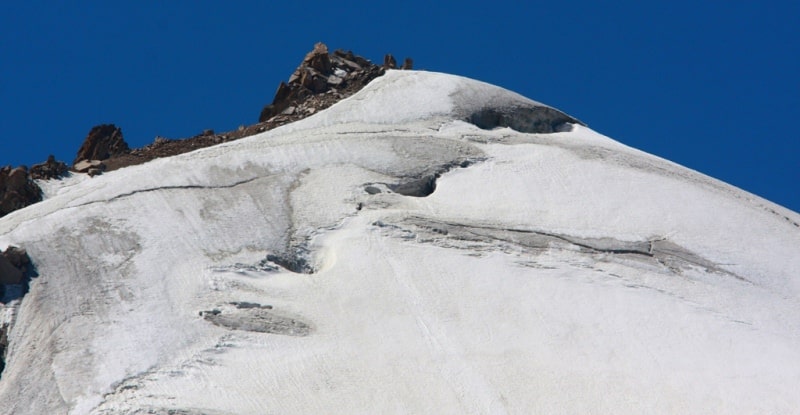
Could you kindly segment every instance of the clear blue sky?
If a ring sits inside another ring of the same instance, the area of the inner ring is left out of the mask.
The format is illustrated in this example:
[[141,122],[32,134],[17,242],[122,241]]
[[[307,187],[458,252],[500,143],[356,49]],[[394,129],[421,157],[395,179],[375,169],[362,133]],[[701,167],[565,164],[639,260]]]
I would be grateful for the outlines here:
[[800,1],[787,1],[546,1],[458,1],[444,2],[407,0],[403,2],[231,1],[228,6],[216,1],[17,1],[4,4],[0,16],[0,164],[34,164],[51,154],[70,163],[92,125],[113,122],[122,128],[126,140],[135,148],[152,142],[157,135],[173,138],[192,136],[209,127],[219,132],[255,122],[263,105],[270,102],[279,81],[286,79],[315,42],[322,41],[332,48],[349,49],[378,63],[387,51],[400,59],[410,55],[418,68],[461,75],[496,84],[561,109],[618,141],[693,168],[800,212],[800,138],[793,124],[800,116]]

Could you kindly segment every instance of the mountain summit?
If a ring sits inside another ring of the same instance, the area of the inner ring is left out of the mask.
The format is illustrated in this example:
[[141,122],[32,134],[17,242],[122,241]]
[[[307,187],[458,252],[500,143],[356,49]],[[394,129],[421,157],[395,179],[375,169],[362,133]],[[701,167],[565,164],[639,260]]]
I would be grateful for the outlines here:
[[0,321],[7,339],[5,370],[0,375],[0,414],[87,414],[530,413],[789,413],[799,408],[800,364],[800,215],[721,182],[606,138],[564,113],[501,88],[457,76],[429,72],[389,70],[355,94],[307,118],[253,136],[89,178],[84,176],[41,182],[45,200],[0,218],[0,248],[24,247],[35,270],[27,293],[8,288],[0,309]]

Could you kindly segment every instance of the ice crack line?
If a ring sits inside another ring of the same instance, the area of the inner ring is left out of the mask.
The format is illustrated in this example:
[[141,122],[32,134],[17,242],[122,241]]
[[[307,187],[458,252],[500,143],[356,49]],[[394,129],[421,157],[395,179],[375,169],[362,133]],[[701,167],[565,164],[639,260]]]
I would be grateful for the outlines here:
[[140,189],[114,196],[108,199],[85,202],[77,205],[71,205],[67,208],[78,208],[99,203],[107,203],[130,197],[139,194],[147,193],[164,190],[193,190],[216,189],[227,189],[232,188],[264,178],[264,177],[259,176],[235,182],[230,184],[213,186],[214,185],[185,185],[163,186],[152,188]]

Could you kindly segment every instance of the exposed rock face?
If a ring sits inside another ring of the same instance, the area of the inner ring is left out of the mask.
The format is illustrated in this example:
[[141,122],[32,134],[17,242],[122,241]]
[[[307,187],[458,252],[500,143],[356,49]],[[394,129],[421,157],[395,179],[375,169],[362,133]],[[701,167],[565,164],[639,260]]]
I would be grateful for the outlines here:
[[383,67],[387,69],[395,69],[397,68],[397,64],[395,59],[392,54],[387,54],[384,56],[384,60]]
[[30,173],[31,178],[37,180],[47,180],[60,178],[67,174],[69,170],[68,166],[63,162],[57,161],[53,155],[50,155],[46,162],[38,164],[32,166]]
[[13,169],[9,166],[0,168],[0,218],[14,211],[38,202],[42,200],[42,190],[33,180],[45,180],[62,178],[69,170],[65,163],[58,161],[51,155],[46,162],[34,165],[30,171],[24,165]]
[[124,140],[121,129],[112,124],[104,124],[96,126],[91,129],[73,162],[73,165],[83,160],[104,160],[113,157],[122,155],[130,152],[128,145]]
[[30,262],[27,252],[23,249],[11,246],[5,251],[0,251],[0,284],[6,285],[11,284],[18,284],[22,283],[23,278],[28,270]]
[[[14,293],[15,290],[11,290],[12,294],[8,296],[6,294],[6,285],[16,286],[17,294],[23,294],[28,290],[26,277],[30,276],[31,263],[26,251],[23,249],[15,247],[10,247],[4,251],[0,250],[0,303],[4,302],[11,299],[18,298]],[[5,367],[6,351],[9,345],[8,332],[10,331],[11,321],[0,319],[0,378]]]
[[13,169],[9,165],[0,169],[0,217],[4,216],[9,213],[37,202],[41,200],[41,189],[32,181],[27,169],[24,165]]
[[330,54],[327,47],[322,43],[317,43],[312,51],[307,54],[303,61],[286,82],[281,82],[277,89],[272,103],[264,107],[259,117],[259,122],[263,123],[276,117],[287,118],[291,121],[297,120],[323,109],[356,92],[373,79],[384,74],[386,69],[397,69],[396,63],[391,55],[385,55],[392,60],[390,65],[379,66],[362,57],[356,56],[350,51],[337,50]]
[[8,259],[1,255],[0,256],[0,284],[4,285],[13,284],[19,284],[22,280],[23,274],[18,268],[14,267]]

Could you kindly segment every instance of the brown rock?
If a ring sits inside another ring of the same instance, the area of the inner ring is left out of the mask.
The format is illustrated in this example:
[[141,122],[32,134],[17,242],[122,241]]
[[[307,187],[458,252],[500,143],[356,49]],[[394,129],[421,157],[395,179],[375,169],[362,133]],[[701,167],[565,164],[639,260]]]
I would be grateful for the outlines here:
[[74,164],[82,160],[105,160],[109,158],[126,154],[131,151],[124,139],[121,129],[112,124],[103,124],[92,128],[81,146],[73,163]]
[[9,246],[0,256],[5,258],[15,267],[19,269],[23,272],[25,272],[27,267],[30,262],[30,259],[25,249],[13,246]]
[[269,105],[264,106],[259,116],[259,123],[261,123],[265,122],[276,115],[278,113],[275,108],[276,107],[272,104],[267,104]]
[[357,63],[345,58],[340,57],[336,57],[336,63],[338,63],[340,67],[343,67],[351,71],[359,71],[363,69],[362,66]]
[[334,57],[347,60],[357,65],[357,68],[353,69],[360,70],[374,65],[370,61],[360,56],[356,55],[351,51],[336,50],[334,53]]
[[405,58],[404,62],[401,68],[401,69],[406,70],[412,70],[413,68],[413,61],[411,58],[407,57],[408,58]]
[[103,163],[99,160],[82,160],[76,163],[75,162],[73,169],[77,172],[82,173],[86,173],[92,169],[102,169]]
[[308,54],[304,60],[304,64],[312,68],[323,74],[327,74],[331,72],[332,69],[327,47],[326,45],[320,42],[316,44],[313,50]]
[[[385,69],[349,51],[336,50],[331,54],[323,43],[317,43],[291,75],[288,81],[280,84],[271,104],[264,106],[259,116],[259,123],[269,124],[268,128],[273,128],[279,125],[298,120],[325,108],[346,97],[350,96],[362,88],[373,79],[384,74]],[[246,129],[245,132],[257,133],[264,130],[261,126]]]
[[10,171],[7,178],[6,183],[7,188],[15,190],[23,188],[26,183],[28,179],[28,175],[27,170],[24,166],[20,166]]
[[0,169],[0,217],[17,210],[37,202],[41,200],[41,190],[31,178],[26,167],[23,166],[12,169],[9,165]]
[[397,68],[397,64],[395,59],[391,54],[387,54],[384,56],[384,60],[383,67],[387,69],[395,69]]
[[47,180],[60,178],[67,174],[69,169],[65,163],[60,161],[57,161],[53,155],[50,155],[46,162],[32,166],[30,173],[31,178],[38,180]]
[[292,93],[292,89],[289,85],[284,82],[281,82],[274,96],[273,103],[277,102],[281,102],[285,101],[291,97]]

